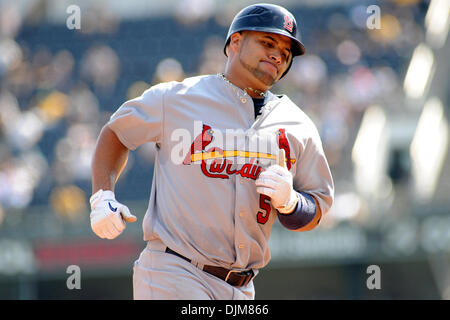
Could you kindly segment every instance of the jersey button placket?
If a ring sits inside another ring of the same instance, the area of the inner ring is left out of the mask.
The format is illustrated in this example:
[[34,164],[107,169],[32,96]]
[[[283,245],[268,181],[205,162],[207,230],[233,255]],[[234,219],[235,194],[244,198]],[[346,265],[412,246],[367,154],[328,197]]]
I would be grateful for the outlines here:
[[[236,174],[235,187],[235,224],[234,241],[236,253],[236,263],[240,265],[246,265],[249,259],[246,244],[248,237],[247,233],[248,231],[246,225],[248,223],[247,219],[248,207],[248,189],[251,188],[251,181],[239,173]],[[248,142],[246,135],[237,140],[236,150],[243,151],[247,151]],[[237,163],[236,168],[237,170],[241,170],[245,164],[249,162],[249,159],[245,158],[236,158]]]

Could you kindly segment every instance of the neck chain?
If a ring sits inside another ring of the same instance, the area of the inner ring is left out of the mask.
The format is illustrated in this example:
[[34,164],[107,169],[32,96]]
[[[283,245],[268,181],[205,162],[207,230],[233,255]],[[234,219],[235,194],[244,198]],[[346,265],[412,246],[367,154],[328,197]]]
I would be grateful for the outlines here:
[[267,95],[268,94],[264,92],[259,90],[248,87],[242,90],[244,93],[244,95],[242,97],[237,90],[238,87],[232,83],[227,79],[223,73],[218,73],[218,76],[222,78],[223,80],[229,84],[238,96],[240,98],[241,102],[245,103],[246,101],[246,96],[250,96],[249,95],[247,92],[247,90],[253,91],[254,92],[263,98],[265,98]]

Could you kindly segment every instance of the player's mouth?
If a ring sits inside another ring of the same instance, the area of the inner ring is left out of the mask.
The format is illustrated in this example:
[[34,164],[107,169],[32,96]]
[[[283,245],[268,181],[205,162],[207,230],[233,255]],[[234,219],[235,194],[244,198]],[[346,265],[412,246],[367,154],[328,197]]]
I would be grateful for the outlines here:
[[261,62],[265,69],[269,70],[272,74],[276,77],[278,73],[278,69],[276,65],[270,61],[262,60]]

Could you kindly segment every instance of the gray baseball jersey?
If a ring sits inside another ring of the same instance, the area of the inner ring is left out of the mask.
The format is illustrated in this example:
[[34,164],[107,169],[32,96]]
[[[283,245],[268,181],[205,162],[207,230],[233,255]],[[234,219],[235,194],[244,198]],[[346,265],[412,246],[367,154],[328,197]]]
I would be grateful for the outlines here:
[[144,240],[159,238],[170,248],[201,264],[221,266],[230,269],[260,269],[270,261],[268,242],[272,226],[277,216],[269,198],[256,192],[255,180],[262,169],[276,163],[276,154],[281,147],[286,150],[286,165],[293,176],[294,190],[308,192],[314,198],[322,216],[328,211],[333,201],[334,185],[319,135],[314,124],[288,97],[267,93],[267,102],[261,115],[255,120],[253,102],[242,90],[227,82],[219,74],[188,78],[181,82],[161,83],[150,88],[139,97],[125,102],[111,117],[109,125],[124,145],[132,150],[147,142],[156,142],[156,153],[154,173],[149,205],[143,221]]

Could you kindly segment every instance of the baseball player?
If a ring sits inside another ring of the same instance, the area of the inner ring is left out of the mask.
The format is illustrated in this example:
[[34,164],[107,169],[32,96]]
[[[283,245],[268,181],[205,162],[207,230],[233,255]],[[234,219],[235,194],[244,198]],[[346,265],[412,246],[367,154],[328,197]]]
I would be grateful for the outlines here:
[[134,299],[254,299],[255,293],[252,279],[270,260],[269,238],[272,226],[277,219],[287,230],[304,231],[313,229],[332,205],[334,194],[334,185],[318,132],[309,117],[286,96],[273,94],[268,90],[289,71],[293,57],[305,54],[305,49],[299,38],[298,26],[292,14],[283,7],[269,4],[256,4],[245,8],[238,13],[230,26],[224,49],[228,60],[223,74],[192,77],[180,82],[162,83],[151,87],[139,97],[125,102],[111,117],[100,133],[92,162],[91,228],[100,238],[113,239],[120,235],[128,222],[137,221],[128,208],[116,199],[114,186],[126,163],[129,150],[134,150],[146,142],[156,142],[155,168],[148,209],[143,220],[144,239],[148,243],[134,264],[133,285]]

